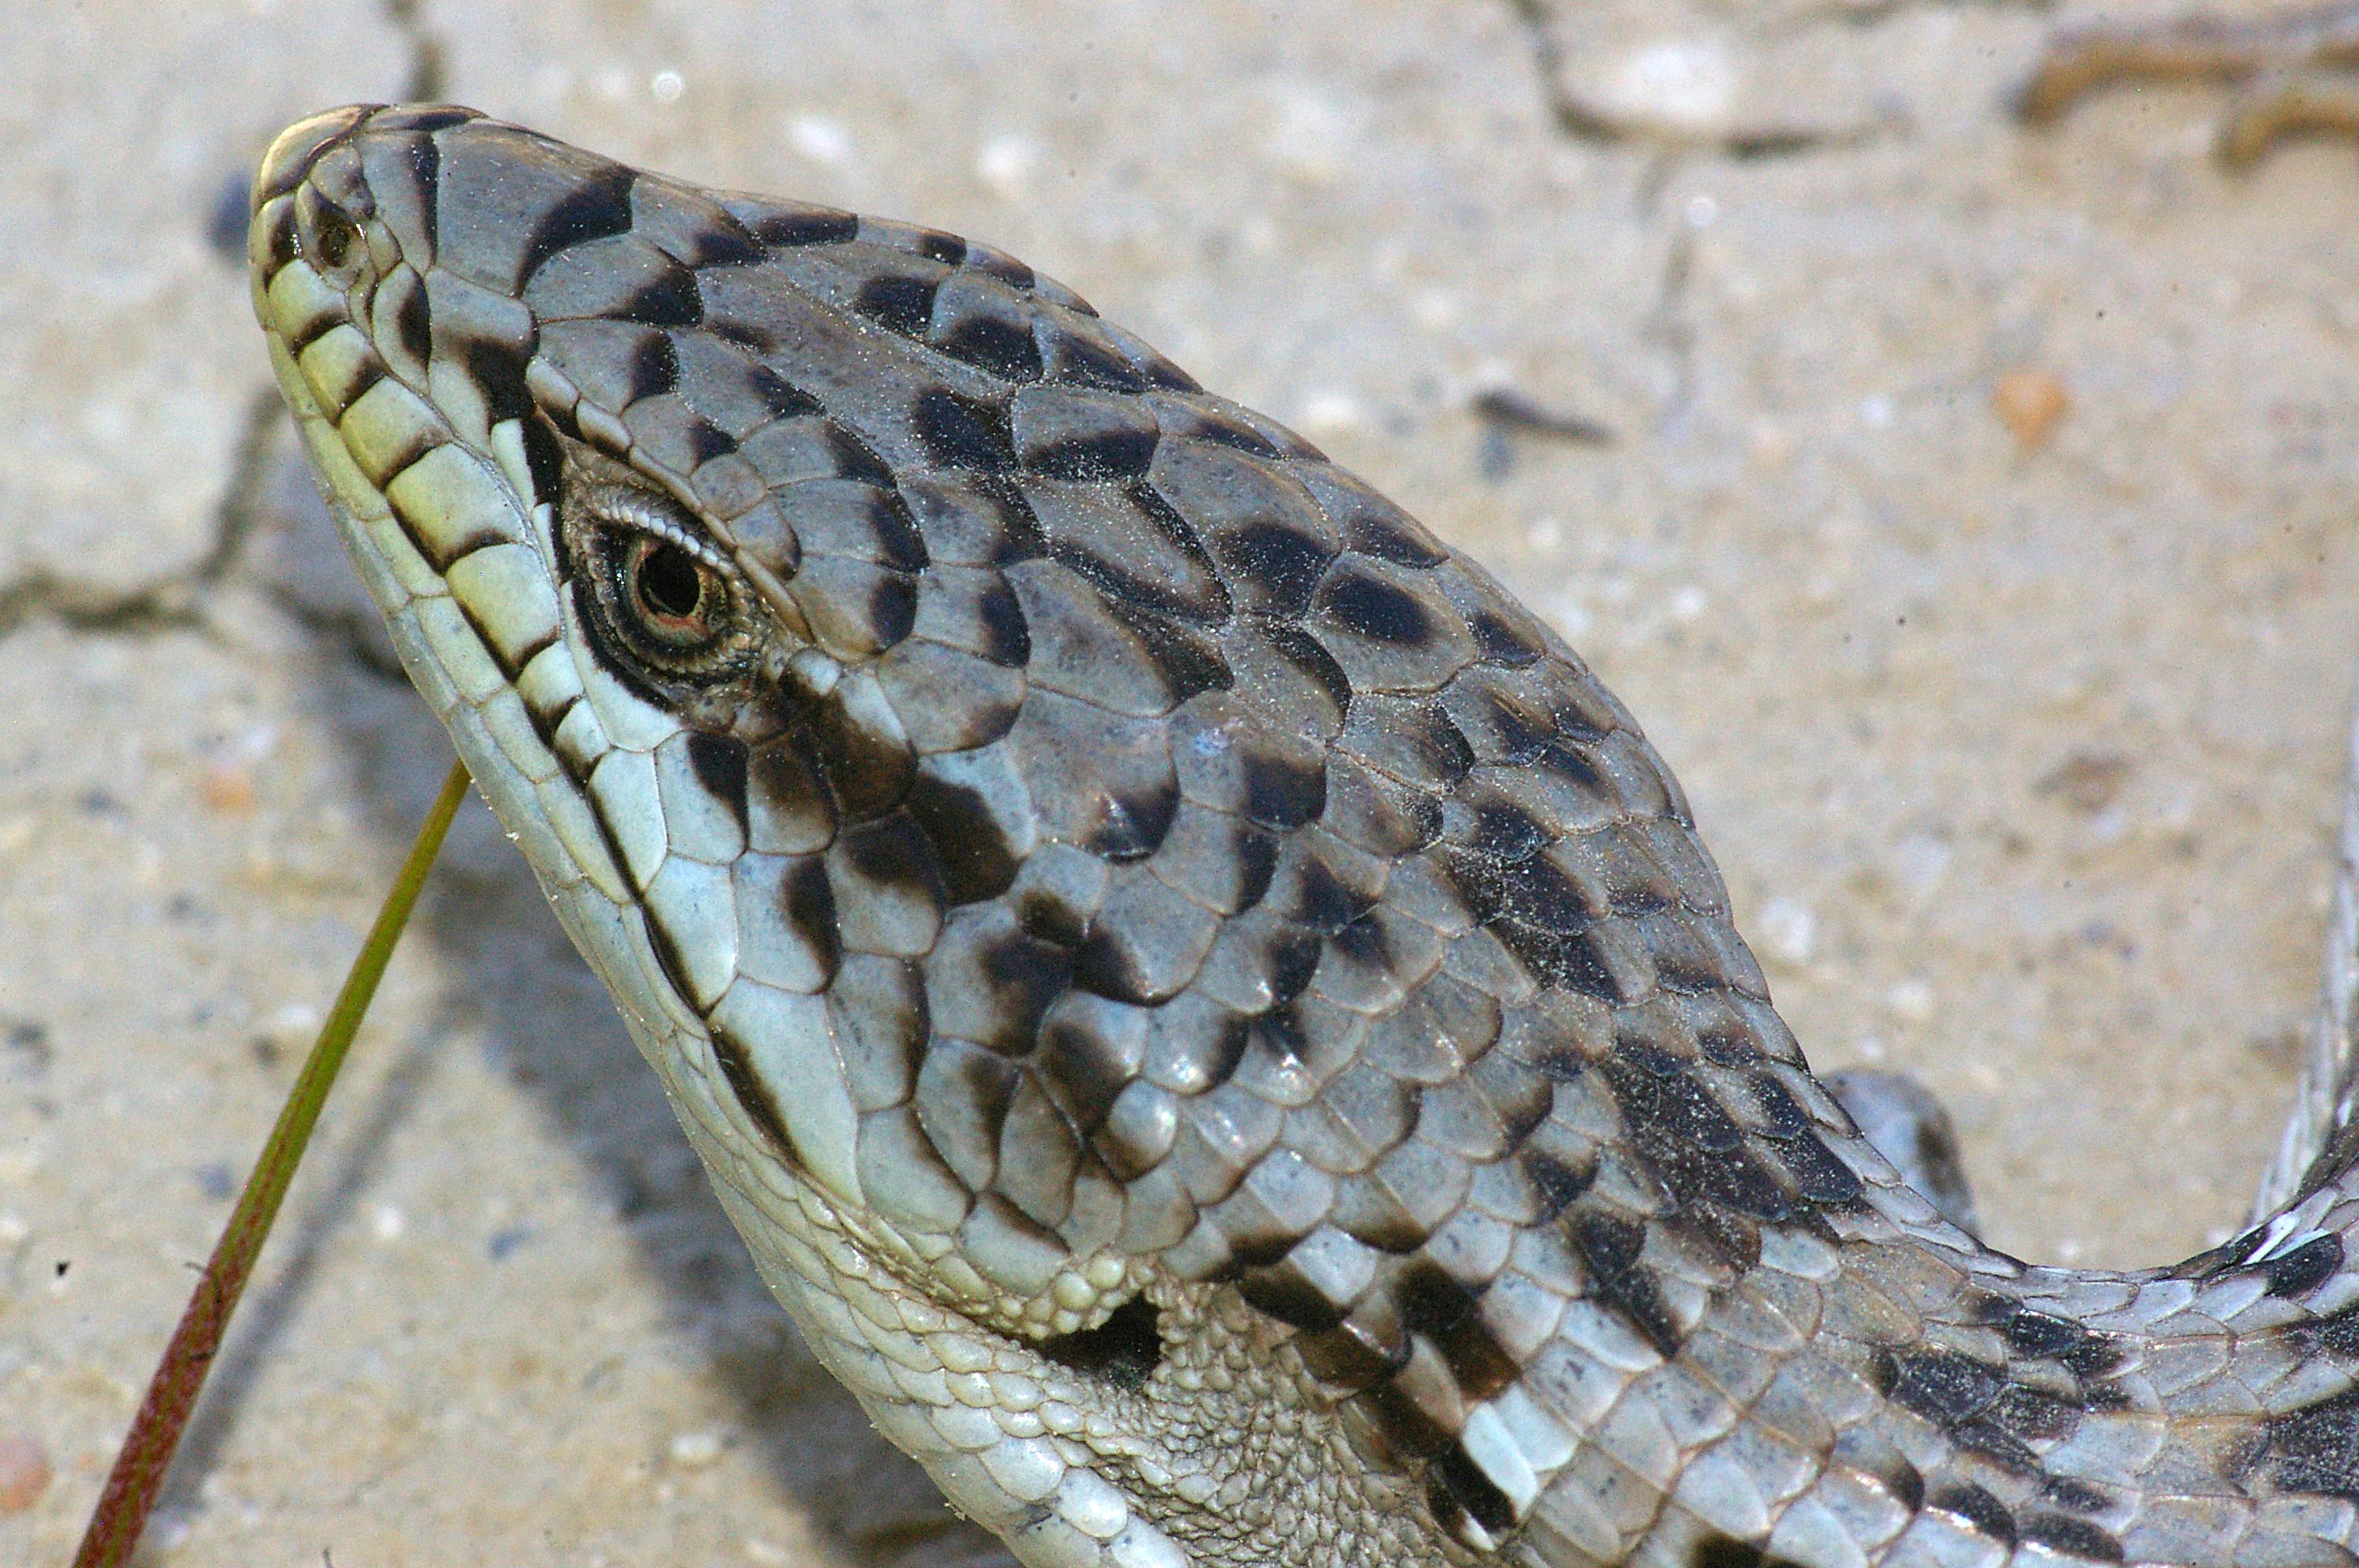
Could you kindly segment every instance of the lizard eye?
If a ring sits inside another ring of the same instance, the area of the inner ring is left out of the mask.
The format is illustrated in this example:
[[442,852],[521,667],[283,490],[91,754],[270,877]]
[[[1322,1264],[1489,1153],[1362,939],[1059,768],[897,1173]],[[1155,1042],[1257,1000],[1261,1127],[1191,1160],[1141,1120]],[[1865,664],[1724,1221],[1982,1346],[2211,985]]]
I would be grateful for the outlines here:
[[636,619],[638,630],[651,641],[689,654],[704,647],[723,632],[730,609],[727,585],[716,570],[669,538],[645,534],[631,540],[621,554],[619,591]]
[[566,528],[588,582],[592,627],[612,653],[656,681],[716,684],[742,676],[753,660],[759,633],[738,575],[724,555],[703,540],[666,500],[628,486],[598,485],[570,496]]

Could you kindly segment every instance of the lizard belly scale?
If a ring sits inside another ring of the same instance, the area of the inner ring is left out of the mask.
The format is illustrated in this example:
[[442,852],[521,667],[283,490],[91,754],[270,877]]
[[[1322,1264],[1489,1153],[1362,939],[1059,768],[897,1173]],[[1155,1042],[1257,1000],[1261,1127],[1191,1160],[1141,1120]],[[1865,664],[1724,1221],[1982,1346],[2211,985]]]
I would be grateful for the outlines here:
[[2350,1561],[2359,1461],[2347,1201],[2332,1169],[2267,1227],[2175,1269],[2126,1276],[2033,1269],[1983,1248],[1904,1185],[1814,1079],[1775,1011],[1678,787],[1626,713],[1560,640],[1483,572],[1284,427],[1224,400],[1013,257],[936,231],[669,181],[454,108],[339,110],[288,131],[264,164],[251,228],[257,310],[331,499],[404,656],[658,1070],[766,1280],[878,1423],[1028,1563],[1131,1568],[1260,1563],[1789,1564]]

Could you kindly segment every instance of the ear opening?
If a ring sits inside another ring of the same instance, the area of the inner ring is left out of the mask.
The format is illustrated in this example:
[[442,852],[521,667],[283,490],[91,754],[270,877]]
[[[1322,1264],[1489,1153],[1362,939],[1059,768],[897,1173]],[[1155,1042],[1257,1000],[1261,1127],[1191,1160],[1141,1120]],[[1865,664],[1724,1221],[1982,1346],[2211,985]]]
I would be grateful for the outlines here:
[[1164,1350],[1158,1309],[1142,1296],[1133,1296],[1098,1326],[1041,1342],[1037,1348],[1049,1358],[1073,1370],[1124,1389],[1142,1388],[1161,1361]]

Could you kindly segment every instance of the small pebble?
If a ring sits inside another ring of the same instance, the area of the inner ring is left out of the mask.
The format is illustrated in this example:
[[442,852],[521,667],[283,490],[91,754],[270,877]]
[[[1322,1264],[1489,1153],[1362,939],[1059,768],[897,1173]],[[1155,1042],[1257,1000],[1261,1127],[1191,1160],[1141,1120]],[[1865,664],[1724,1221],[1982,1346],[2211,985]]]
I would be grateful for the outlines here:
[[678,1433],[669,1444],[669,1455],[672,1464],[686,1469],[700,1469],[708,1467],[718,1462],[722,1455],[723,1445],[721,1434],[712,1429]]
[[206,1199],[217,1202],[226,1202],[236,1195],[238,1184],[236,1173],[227,1161],[214,1161],[197,1166],[193,1173],[198,1189]]
[[21,1433],[0,1433],[0,1516],[20,1514],[30,1509],[44,1493],[54,1473],[47,1452],[38,1440]]
[[283,1005],[264,1020],[255,1037],[258,1054],[268,1065],[285,1055],[301,1054],[310,1048],[324,1020],[320,1009],[306,1003],[295,1002]]
[[2033,783],[2034,793],[2045,797],[2055,798],[2082,815],[2096,816],[2116,802],[2136,767],[2128,757],[2110,752],[2073,752],[2062,763]]
[[1309,395],[1302,407],[1299,422],[1305,431],[1317,438],[1327,438],[1358,431],[1366,425],[1366,416],[1359,402],[1349,394],[1339,391],[1318,391]]
[[1956,852],[1949,843],[1935,835],[1919,833],[1906,836],[1893,847],[1892,860],[1896,882],[1912,898],[1925,899],[1936,891],[1954,861]]
[[1027,193],[1043,155],[1041,146],[1034,138],[1016,133],[1005,133],[989,137],[979,149],[976,159],[976,174],[994,192],[1004,199],[1016,200]]
[[253,809],[257,800],[256,781],[252,768],[242,762],[223,762],[208,766],[200,778],[198,790],[201,801],[211,811],[223,816],[242,815]]
[[1909,979],[1895,984],[1886,992],[1886,1004],[1893,1014],[1906,1023],[1920,1024],[1931,1021],[1937,1010],[1935,995],[1930,984],[1919,979]]
[[1755,425],[1746,437],[1748,460],[1756,467],[1770,470],[1783,470],[1790,464],[1795,455],[1795,445],[1790,436],[1777,425],[1765,421]]
[[1343,109],[1313,94],[1291,95],[1277,106],[1277,123],[1265,135],[1263,149],[1274,164],[1290,175],[1311,183],[1329,183],[1342,172],[1356,145],[1352,126]]
[[823,167],[840,168],[850,162],[853,150],[851,135],[844,126],[832,119],[816,115],[804,115],[792,120],[788,127],[788,140],[796,151],[808,160]]
[[2019,367],[2000,375],[1994,386],[1990,404],[1995,414],[2026,452],[2044,447],[2070,407],[2070,395],[2061,379],[2050,371],[2035,367]]
[[1717,39],[1665,39],[1634,50],[1620,59],[1606,86],[1606,97],[1626,117],[1678,133],[1700,136],[1723,130],[1733,109],[1741,80],[1741,62]]
[[1810,962],[1815,951],[1816,929],[1814,914],[1806,904],[1789,896],[1777,896],[1764,903],[1757,917],[1757,925],[1767,955],[1775,961],[1799,969]]

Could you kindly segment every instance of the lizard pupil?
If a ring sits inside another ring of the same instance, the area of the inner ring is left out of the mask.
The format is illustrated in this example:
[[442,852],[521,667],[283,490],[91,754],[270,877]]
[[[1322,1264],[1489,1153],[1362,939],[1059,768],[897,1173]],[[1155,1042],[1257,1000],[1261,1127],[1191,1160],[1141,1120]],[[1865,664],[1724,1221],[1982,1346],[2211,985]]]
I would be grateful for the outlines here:
[[679,624],[696,622],[705,598],[704,568],[687,551],[668,540],[643,541],[635,554],[633,577],[637,605],[649,618],[669,630],[691,631],[697,628]]

